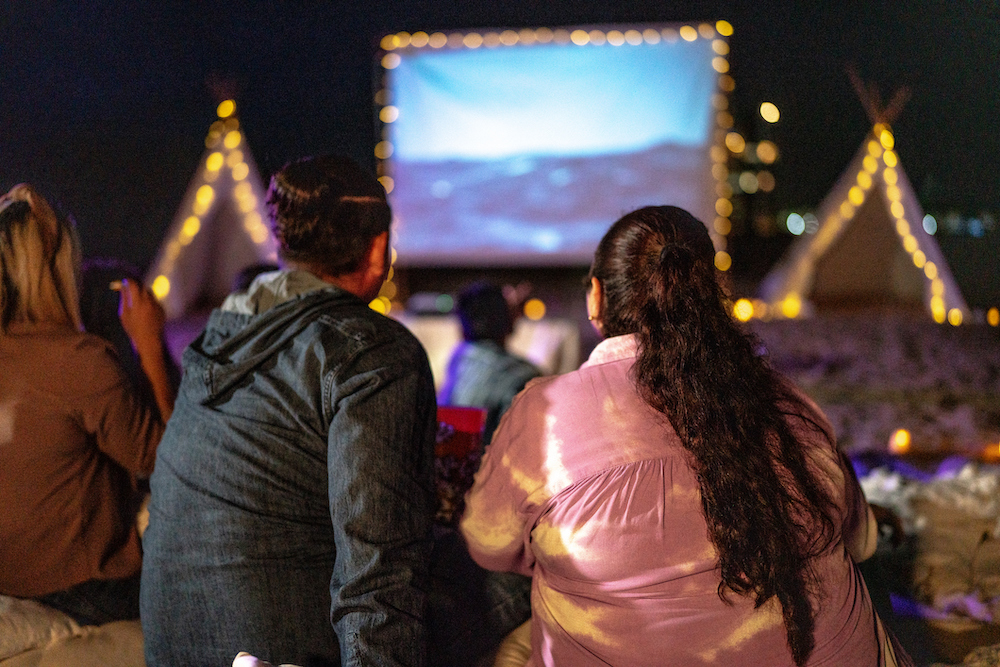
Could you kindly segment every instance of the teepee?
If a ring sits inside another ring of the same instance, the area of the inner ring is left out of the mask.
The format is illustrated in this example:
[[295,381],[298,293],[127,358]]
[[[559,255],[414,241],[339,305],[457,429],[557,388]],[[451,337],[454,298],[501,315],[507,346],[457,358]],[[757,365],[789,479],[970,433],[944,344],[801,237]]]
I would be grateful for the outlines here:
[[231,290],[234,279],[241,270],[252,265],[277,262],[276,243],[265,222],[265,189],[240,127],[234,102],[227,100],[218,106],[218,120],[212,123],[205,141],[206,150],[149,273],[146,280],[165,309],[168,320],[177,320],[219,304]]
[[852,161],[815,212],[820,225],[815,232],[798,238],[762,283],[758,294],[772,316],[790,318],[807,315],[817,309],[835,308],[884,307],[927,311],[939,324],[947,321],[957,325],[969,317],[968,307],[933,236],[923,228],[924,214],[896,153],[894,136],[886,120],[896,116],[906,93],[896,95],[888,109],[877,109],[873,96],[858,90],[875,124]]

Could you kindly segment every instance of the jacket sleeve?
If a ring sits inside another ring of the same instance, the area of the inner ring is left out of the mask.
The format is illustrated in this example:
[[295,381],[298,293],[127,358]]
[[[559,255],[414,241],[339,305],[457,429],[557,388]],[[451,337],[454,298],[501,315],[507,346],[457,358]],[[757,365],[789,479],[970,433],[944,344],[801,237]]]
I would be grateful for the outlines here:
[[91,336],[78,345],[77,353],[83,353],[88,359],[89,376],[80,379],[79,410],[86,432],[93,434],[98,448],[105,454],[134,475],[142,477],[150,475],[154,465],[157,447],[164,431],[164,425],[155,409],[141,400],[134,390],[107,344]]
[[424,665],[425,656],[424,607],[431,545],[430,530],[433,513],[433,456],[436,410],[430,370],[422,350],[409,354],[383,348],[366,354],[344,371],[333,396],[333,415],[328,436],[329,505],[336,546],[336,559],[330,585],[332,600],[331,621],[340,641],[342,665],[349,667],[376,665],[388,667]]

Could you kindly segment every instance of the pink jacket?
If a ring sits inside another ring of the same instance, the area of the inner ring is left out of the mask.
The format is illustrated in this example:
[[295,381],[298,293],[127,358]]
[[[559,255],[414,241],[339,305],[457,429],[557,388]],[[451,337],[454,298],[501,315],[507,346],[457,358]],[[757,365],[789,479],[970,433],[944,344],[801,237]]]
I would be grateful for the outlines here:
[[[532,666],[586,667],[592,665],[666,666],[731,665],[777,667],[793,665],[779,606],[775,598],[756,611],[751,601],[731,593],[729,606],[718,597],[717,553],[708,539],[698,485],[676,433],[663,416],[641,400],[628,374],[635,358],[636,342],[630,335],[604,340],[577,372],[533,381],[515,400],[499,426],[467,498],[461,528],[474,559],[488,569],[532,574]],[[841,540],[814,564],[823,586],[814,602],[816,613],[815,648],[809,665],[880,665],[880,639],[869,594]],[[841,509],[841,524],[849,530],[868,511],[860,487],[837,450],[815,434],[803,434],[803,442]],[[826,425],[819,411],[812,417]]]

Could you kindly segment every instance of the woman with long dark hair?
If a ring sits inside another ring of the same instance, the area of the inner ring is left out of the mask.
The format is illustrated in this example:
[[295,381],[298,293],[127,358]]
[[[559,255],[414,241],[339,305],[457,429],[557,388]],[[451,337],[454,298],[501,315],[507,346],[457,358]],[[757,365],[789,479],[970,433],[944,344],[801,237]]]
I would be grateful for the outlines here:
[[761,665],[892,665],[907,659],[888,639],[854,563],[874,552],[876,525],[849,464],[836,447],[831,428],[817,407],[758,356],[756,342],[730,316],[714,267],[714,248],[704,225],[680,208],[650,207],[631,212],[613,225],[599,244],[590,273],[588,315],[605,338],[579,371],[530,383],[501,422],[469,495],[462,528],[474,558],[487,568],[520,571],[533,576],[530,665]]

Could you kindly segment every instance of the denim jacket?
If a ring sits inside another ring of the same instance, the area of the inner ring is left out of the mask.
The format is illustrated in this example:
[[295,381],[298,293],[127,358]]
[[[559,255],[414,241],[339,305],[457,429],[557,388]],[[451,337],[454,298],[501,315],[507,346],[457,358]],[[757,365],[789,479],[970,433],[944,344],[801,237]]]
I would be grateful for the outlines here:
[[160,446],[152,479],[151,522],[146,534],[142,587],[142,613],[148,665],[228,665],[240,650],[277,664],[423,665],[425,647],[424,615],[433,497],[433,448],[436,420],[432,378],[423,348],[403,326],[370,310],[363,301],[302,271],[283,271],[259,276],[246,294],[233,295],[211,315],[205,331],[184,353],[184,375],[175,410]]

